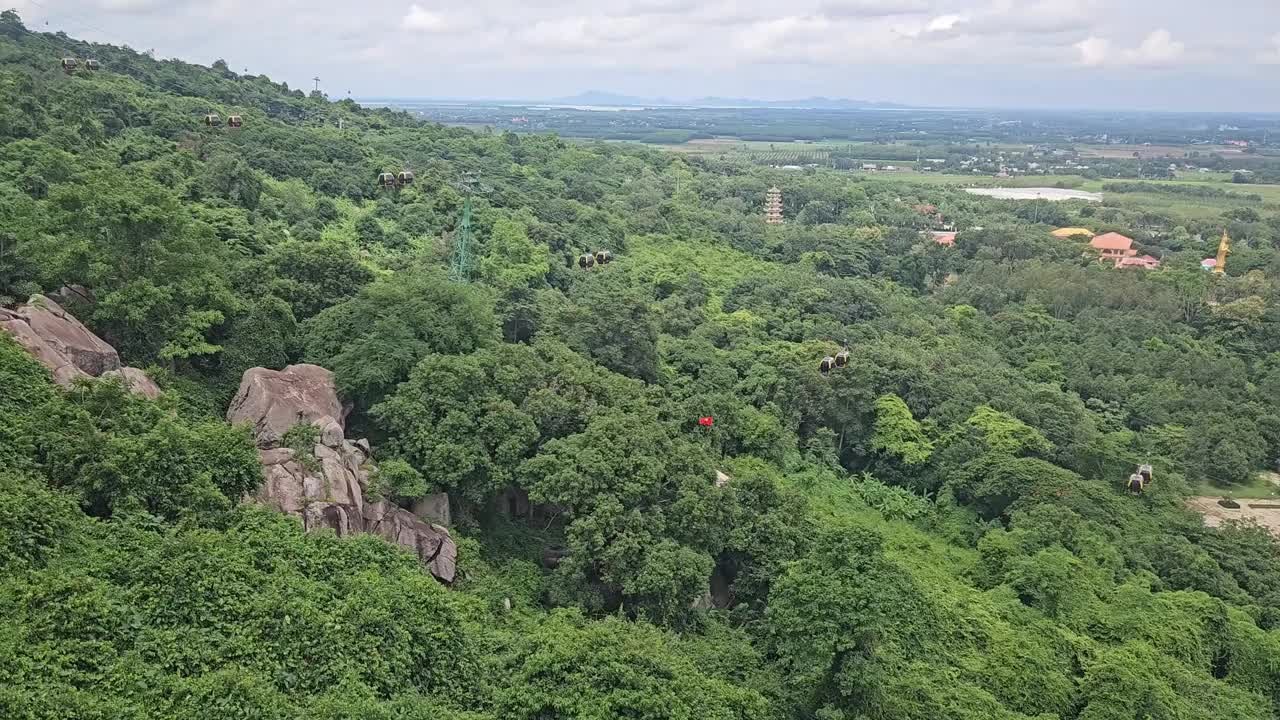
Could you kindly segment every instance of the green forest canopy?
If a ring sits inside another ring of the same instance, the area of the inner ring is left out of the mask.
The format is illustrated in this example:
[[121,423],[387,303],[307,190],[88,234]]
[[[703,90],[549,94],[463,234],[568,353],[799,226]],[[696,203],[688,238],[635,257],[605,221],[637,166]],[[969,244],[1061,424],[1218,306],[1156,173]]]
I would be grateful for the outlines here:
[[[979,198],[953,188],[875,185],[833,172],[787,173],[721,159],[689,159],[635,146],[565,143],[555,137],[478,134],[327,99],[256,77],[28,31],[13,12],[0,26],[0,303],[81,283],[98,301],[71,310],[168,391],[153,403],[104,381],[63,391],[12,341],[0,337],[0,717],[13,718],[803,718],[984,719],[1275,718],[1280,704],[1280,548],[1260,526],[1206,527],[1181,504],[1193,485],[1244,483],[1280,455],[1279,211],[1268,204],[1191,228],[1117,204],[1030,206]],[[381,490],[402,504],[439,490],[453,498],[461,580],[446,589],[382,539],[305,535],[292,519],[238,501],[260,477],[251,437],[220,419],[244,369],[300,361],[328,366],[382,463],[397,469]],[[1125,232],[1166,261],[1160,273],[1117,272],[1082,257],[1083,247],[1048,235],[1057,224]],[[470,283],[450,282],[451,239],[468,196],[476,242]],[[932,203],[962,230],[953,249],[931,242],[916,204]],[[1236,240],[1228,277],[1210,277],[1197,269],[1224,225]],[[510,516],[494,501],[514,487],[542,508],[536,520]],[[760,215],[766,187],[783,187],[788,224],[766,227]],[[1138,498],[1121,486],[1139,462],[1153,463],[1157,481]],[[413,186],[380,192],[378,172],[414,171]],[[824,377],[817,362],[848,343],[850,364]],[[617,259],[587,273],[573,259],[601,248]],[[63,56],[98,58],[102,70],[62,73]],[[207,112],[244,117],[242,129],[204,127]],[[565,555],[553,571],[541,563],[546,551]]]

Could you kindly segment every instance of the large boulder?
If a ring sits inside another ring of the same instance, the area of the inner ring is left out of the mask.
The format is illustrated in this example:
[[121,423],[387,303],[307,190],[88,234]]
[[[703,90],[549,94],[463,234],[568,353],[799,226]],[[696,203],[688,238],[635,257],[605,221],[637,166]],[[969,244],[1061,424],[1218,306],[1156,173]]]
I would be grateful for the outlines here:
[[116,378],[122,382],[129,391],[152,400],[157,399],[162,392],[159,386],[142,370],[128,366],[113,370],[109,370],[101,375],[102,379]]
[[64,387],[70,387],[75,380],[90,377],[80,369],[36,332],[24,316],[16,312],[0,308],[0,328],[7,332],[39,362],[49,369],[55,382]]
[[424,522],[412,513],[385,501],[365,504],[363,514],[366,532],[378,534],[387,540],[412,550],[435,577],[451,582],[456,574],[457,547],[446,528]]
[[24,318],[34,333],[40,337],[52,348],[89,376],[97,377],[108,371],[119,369],[122,365],[116,350],[89,330],[74,317],[67,313],[54,301],[42,295],[36,295],[25,305],[19,306],[16,313]]
[[411,508],[414,515],[426,522],[447,525],[451,524],[451,515],[449,494],[441,492],[428,495],[414,501]]
[[231,423],[252,422],[259,447],[269,448],[278,446],[287,430],[300,423],[311,423],[322,429],[329,441],[342,437],[345,414],[336,392],[332,372],[322,367],[308,364],[291,365],[278,371],[261,368],[251,368],[244,373],[239,389],[228,410],[226,418]]
[[96,377],[117,377],[132,391],[152,399],[160,396],[161,390],[143,371],[122,365],[119,355],[115,349],[92,332],[58,304],[46,296],[36,294],[28,302],[13,309],[0,308],[0,330],[6,331],[38,361],[49,369],[55,382],[67,388],[77,379]]
[[[413,552],[436,578],[451,583],[456,575],[456,545],[445,527],[431,522],[444,507],[443,522],[448,523],[448,496],[443,494],[423,499],[422,511],[426,519],[386,501],[365,502],[371,469],[368,441],[345,439],[341,407],[330,371],[313,365],[297,365],[278,371],[255,368],[247,370],[226,417],[230,422],[252,422],[265,477],[254,499],[301,519],[305,530],[332,529],[340,538],[360,533],[376,534]],[[318,440],[312,448],[300,450],[280,446],[284,433],[301,421],[318,427]]]

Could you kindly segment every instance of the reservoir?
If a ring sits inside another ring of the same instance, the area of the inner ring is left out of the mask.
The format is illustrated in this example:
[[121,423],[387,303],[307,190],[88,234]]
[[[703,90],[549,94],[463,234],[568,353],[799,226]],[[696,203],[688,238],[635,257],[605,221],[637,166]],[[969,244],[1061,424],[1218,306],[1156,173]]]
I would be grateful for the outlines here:
[[1102,194],[1068,189],[1043,187],[1045,188],[966,188],[967,193],[1000,199],[1021,200],[1031,200],[1040,199],[1053,201],[1076,200],[1084,200],[1092,202],[1101,202],[1103,198]]

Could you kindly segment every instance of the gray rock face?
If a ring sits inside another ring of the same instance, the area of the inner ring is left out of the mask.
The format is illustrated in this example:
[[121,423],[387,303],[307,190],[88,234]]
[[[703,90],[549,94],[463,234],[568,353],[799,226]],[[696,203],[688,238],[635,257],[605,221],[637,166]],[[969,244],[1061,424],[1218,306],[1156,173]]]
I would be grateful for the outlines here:
[[239,389],[228,410],[226,418],[231,423],[251,422],[254,426],[254,433],[260,448],[278,447],[285,433],[297,423],[313,423],[327,434],[328,441],[334,440],[330,426],[336,426],[336,435],[341,438],[345,416],[342,405],[338,400],[332,374],[329,370],[315,365],[301,364],[287,367],[279,371],[262,368],[251,368],[244,373]]
[[162,392],[158,385],[141,370],[131,367],[123,367],[118,369],[105,372],[100,376],[104,379],[111,378],[118,378],[132,392],[153,400],[159,397]]
[[160,388],[140,370],[123,366],[116,350],[92,332],[55,302],[47,297],[36,294],[28,303],[11,310],[0,308],[0,330],[6,331],[38,361],[51,371],[54,381],[67,388],[77,379],[95,377],[118,377],[134,392],[153,399],[160,395]]
[[81,323],[49,298],[38,295],[32,298],[30,304],[19,306],[16,312],[24,318],[35,334],[44,340],[47,345],[59,353],[87,375],[97,377],[108,371],[119,369],[121,365],[119,356],[115,349],[92,333]]
[[412,550],[435,577],[450,583],[455,578],[457,549],[447,530],[441,526],[425,523],[409,512],[384,501],[365,505],[363,514],[366,532],[378,534],[387,540]]
[[75,284],[64,286],[46,296],[57,302],[64,307],[82,305],[91,307],[96,304],[96,297],[90,289],[82,285]]
[[64,387],[69,387],[76,379],[89,377],[86,373],[74,365],[70,360],[51,345],[32,328],[26,318],[16,312],[0,308],[0,328],[7,332],[39,362],[49,369],[55,382]]
[[448,493],[435,493],[416,500],[412,506],[413,514],[426,522],[447,525],[451,524],[451,514]]
[[[423,517],[388,502],[365,502],[371,467],[368,441],[345,439],[341,408],[330,371],[313,365],[297,365],[278,371],[255,368],[247,370],[226,417],[231,422],[252,422],[265,476],[255,500],[300,518],[306,531],[329,528],[342,538],[360,533],[376,534],[413,552],[436,578],[451,583],[456,575],[457,547],[446,528],[429,520],[448,523],[448,495],[424,497],[425,509],[437,515]],[[279,447],[284,433],[300,421],[318,426],[321,436],[306,457],[300,458],[292,448]],[[439,518],[439,505],[443,504],[444,516]]]

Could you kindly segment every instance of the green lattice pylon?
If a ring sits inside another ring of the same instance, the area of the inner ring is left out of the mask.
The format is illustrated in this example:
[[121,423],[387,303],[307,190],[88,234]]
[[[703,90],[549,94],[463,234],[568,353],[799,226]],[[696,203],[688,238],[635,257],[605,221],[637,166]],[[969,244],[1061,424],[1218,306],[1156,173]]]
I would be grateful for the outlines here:
[[454,233],[453,240],[452,256],[449,269],[450,279],[456,282],[469,283],[473,273],[472,236],[470,220],[472,205],[470,197],[465,200],[461,219]]

